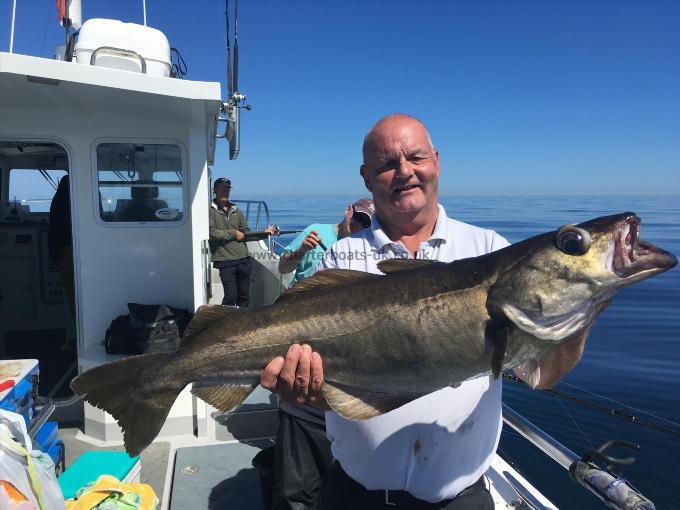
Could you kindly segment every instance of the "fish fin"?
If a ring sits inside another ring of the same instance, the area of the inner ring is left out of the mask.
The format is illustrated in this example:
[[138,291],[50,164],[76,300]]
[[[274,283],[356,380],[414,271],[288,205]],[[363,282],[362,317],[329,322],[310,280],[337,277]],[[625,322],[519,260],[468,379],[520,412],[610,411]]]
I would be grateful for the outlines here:
[[277,303],[299,293],[305,292],[317,289],[344,285],[350,283],[379,277],[380,276],[361,271],[342,269],[326,269],[316,272],[314,275],[299,282],[294,286],[288,289],[277,299]]
[[255,384],[226,384],[204,383],[198,382],[193,384],[191,391],[192,394],[221,411],[226,413],[232,410],[243,402],[256,386]]
[[159,433],[172,406],[182,388],[174,388],[161,391],[155,389],[143,390],[141,381],[142,376],[157,371],[159,367],[164,366],[172,355],[165,353],[154,353],[130,357],[96,367],[75,377],[70,385],[74,392],[82,397],[90,404],[111,414],[122,429],[125,447],[130,456],[137,455],[150,444]]
[[353,420],[363,420],[384,414],[397,408],[422,396],[421,394],[394,394],[356,389],[324,381],[322,389],[327,402],[333,410],[345,418]]
[[493,351],[491,363],[491,368],[493,376],[496,380],[500,376],[504,363],[509,333],[509,329],[512,323],[504,316],[500,317],[494,317],[487,322],[485,330],[485,336],[493,343]]
[[411,270],[434,265],[440,265],[444,264],[443,262],[425,259],[416,259],[396,258],[381,261],[377,265],[378,269],[384,273],[389,274],[398,272]]
[[182,344],[188,343],[196,336],[200,333],[208,329],[212,326],[225,319],[234,318],[239,316],[244,313],[243,309],[228,306],[218,305],[203,305],[197,309],[196,313],[187,327],[182,338]]

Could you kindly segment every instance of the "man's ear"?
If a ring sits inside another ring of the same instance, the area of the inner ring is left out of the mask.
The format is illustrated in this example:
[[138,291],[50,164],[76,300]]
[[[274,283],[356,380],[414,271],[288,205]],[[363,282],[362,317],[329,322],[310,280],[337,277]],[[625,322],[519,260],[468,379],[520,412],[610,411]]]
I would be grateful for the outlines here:
[[373,192],[372,188],[370,171],[365,165],[361,165],[360,170],[360,174],[362,177],[364,181],[365,187],[366,187],[368,191]]
[[439,178],[440,174],[440,165],[439,154],[437,150],[433,148],[434,160],[436,167],[437,175]]

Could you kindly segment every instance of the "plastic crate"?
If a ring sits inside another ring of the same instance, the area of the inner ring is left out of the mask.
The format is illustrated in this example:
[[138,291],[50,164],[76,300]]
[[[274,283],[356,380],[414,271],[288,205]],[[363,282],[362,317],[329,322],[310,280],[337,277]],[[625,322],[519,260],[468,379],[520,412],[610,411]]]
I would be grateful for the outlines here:
[[15,383],[13,387],[0,392],[0,409],[2,409],[20,414],[24,417],[27,427],[29,427],[33,418],[34,406],[33,398],[34,392],[34,384],[37,384],[39,373],[38,360],[32,359],[26,360],[0,360],[0,382],[11,380]]
[[50,456],[55,466],[55,469],[57,476],[63,472],[65,467],[65,445],[61,439],[57,439],[45,450],[43,450],[46,454]]
[[35,435],[33,442],[33,448],[46,452],[53,442],[58,439],[58,423],[49,421],[44,423]]

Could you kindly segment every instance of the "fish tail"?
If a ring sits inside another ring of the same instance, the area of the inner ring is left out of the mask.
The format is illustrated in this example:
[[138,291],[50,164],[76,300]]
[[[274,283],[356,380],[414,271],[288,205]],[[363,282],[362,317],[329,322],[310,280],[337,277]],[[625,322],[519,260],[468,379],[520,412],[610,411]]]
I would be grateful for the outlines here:
[[153,353],[126,358],[99,366],[81,374],[72,380],[71,387],[75,393],[83,397],[88,403],[111,414],[122,428],[125,447],[130,456],[136,456],[151,443],[158,434],[173,404],[182,388],[156,389],[145,389],[141,383],[144,376],[153,373],[166,364],[168,359],[173,354],[161,353]]

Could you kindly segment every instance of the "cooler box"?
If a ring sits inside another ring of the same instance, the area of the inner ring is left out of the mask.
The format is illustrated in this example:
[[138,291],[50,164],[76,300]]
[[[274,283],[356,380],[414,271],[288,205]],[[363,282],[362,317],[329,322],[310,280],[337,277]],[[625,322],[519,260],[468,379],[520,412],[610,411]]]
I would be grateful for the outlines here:
[[32,422],[34,411],[34,385],[36,394],[39,375],[38,360],[32,359],[26,360],[0,360],[0,384],[6,381],[13,381],[15,385],[0,392],[0,408],[8,411],[17,413],[23,416],[28,428]]
[[78,490],[91,482],[95,481],[103,474],[111,475],[125,483],[140,483],[141,475],[141,467],[139,456],[132,458],[125,452],[95,451],[88,451],[83,454],[59,476],[58,481],[65,499],[74,498]]

